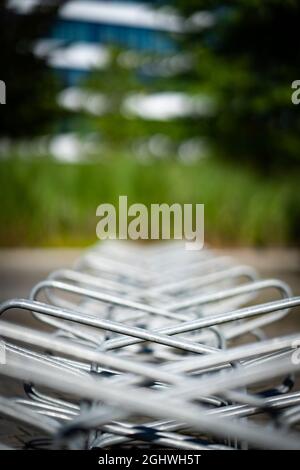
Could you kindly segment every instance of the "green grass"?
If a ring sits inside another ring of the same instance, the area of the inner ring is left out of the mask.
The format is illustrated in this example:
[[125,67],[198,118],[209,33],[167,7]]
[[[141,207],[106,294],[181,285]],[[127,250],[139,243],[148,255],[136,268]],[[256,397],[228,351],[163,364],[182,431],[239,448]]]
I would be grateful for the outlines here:
[[125,154],[108,158],[101,163],[79,164],[73,165],[57,163],[49,159],[26,159],[11,158],[0,162],[1,212],[1,225],[0,242],[1,246],[29,246],[88,245],[96,240],[96,208],[100,203],[109,202],[117,204],[119,195],[127,195],[129,204],[139,202],[147,204],[156,203],[205,203],[205,241],[218,245],[297,245],[300,229],[300,211],[299,174],[292,174],[270,178],[263,177],[245,168],[226,164],[210,158],[189,166],[173,161],[157,161],[145,166]]

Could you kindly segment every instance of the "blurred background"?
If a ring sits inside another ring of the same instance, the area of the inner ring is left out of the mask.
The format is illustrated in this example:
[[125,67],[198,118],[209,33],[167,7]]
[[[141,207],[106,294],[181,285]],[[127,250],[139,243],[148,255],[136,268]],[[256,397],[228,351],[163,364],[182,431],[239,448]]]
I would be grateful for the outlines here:
[[283,247],[299,245],[300,225],[300,107],[291,103],[292,81],[299,79],[300,61],[299,39],[300,5],[297,0],[239,0],[235,2],[190,0],[103,1],[99,0],[0,0],[0,42],[1,46],[0,79],[6,83],[6,104],[0,106],[0,128],[1,246],[86,246],[96,241],[96,206],[106,202],[117,204],[119,195],[128,195],[128,203],[205,203],[205,240],[216,247]]

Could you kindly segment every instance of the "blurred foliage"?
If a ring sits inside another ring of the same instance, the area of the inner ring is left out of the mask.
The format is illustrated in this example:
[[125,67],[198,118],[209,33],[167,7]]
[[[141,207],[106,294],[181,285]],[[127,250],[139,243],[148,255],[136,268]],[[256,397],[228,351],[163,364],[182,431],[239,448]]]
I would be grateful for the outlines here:
[[[205,10],[212,21],[202,28],[174,38],[179,48],[169,56],[140,55],[125,51],[132,60],[120,60],[124,51],[112,49],[110,66],[105,69],[94,70],[82,85],[84,91],[104,97],[105,112],[92,114],[83,109],[73,113],[59,130],[99,135],[98,161],[75,164],[59,163],[48,157],[7,155],[0,163],[0,185],[2,192],[2,221],[0,245],[70,245],[89,244],[95,241],[96,207],[103,202],[118,204],[119,195],[128,195],[128,203],[205,203],[205,236],[207,241],[216,244],[262,245],[297,244],[300,238],[300,195],[299,191],[300,131],[300,108],[291,103],[291,83],[298,78],[300,60],[297,48],[300,2],[291,0],[239,0],[232,2],[213,0],[174,0],[171,5],[176,6],[189,25],[199,10]],[[3,1],[0,5],[0,38],[3,45],[0,79],[7,81],[7,106],[0,106],[1,118],[0,136],[29,137],[46,132],[58,123],[57,87],[43,60],[36,58],[32,52],[32,45],[51,26],[55,13],[53,2],[25,18],[18,17],[5,9]],[[124,106],[124,99],[134,93],[145,95],[165,91],[186,92],[196,99],[199,95],[211,97],[215,104],[214,113],[186,116],[170,120],[143,119],[127,112]],[[152,155],[144,160],[137,150],[137,143],[149,142],[154,135],[162,142],[165,135],[172,142],[166,155]],[[209,158],[188,161],[180,156],[180,145],[196,139],[209,144]]]
[[[186,136],[186,131],[181,118],[169,120],[143,119],[139,115],[128,112],[125,105],[126,99],[133,95],[143,97],[155,92],[170,91],[170,85],[168,81],[161,81],[159,75],[148,73],[149,69],[160,63],[163,58],[155,54],[139,53],[135,51],[127,51],[111,46],[109,50],[109,63],[106,68],[94,69],[88,77],[81,84],[82,89],[90,93],[92,97],[102,96],[105,101],[103,112],[98,115],[89,113],[76,113],[72,125],[80,131],[85,130],[98,133],[103,144],[112,151],[134,150],[138,141],[150,139],[154,135],[162,135],[167,136],[174,142],[175,147],[183,141]],[[126,60],[133,63],[126,64]]]
[[[129,118],[125,113],[123,106],[126,96],[133,92],[137,93],[145,91],[145,87],[138,78],[136,73],[131,69],[125,67],[120,64],[120,58],[122,51],[111,46],[109,50],[110,56],[109,63],[105,69],[94,69],[89,76],[83,83],[83,88],[95,96],[99,95],[105,99],[103,113],[97,116],[87,113],[84,118],[85,122],[84,127],[93,132],[97,132],[100,136],[102,143],[113,149],[123,149],[126,145],[131,144],[133,139],[144,133],[144,122],[135,117]],[[82,127],[82,120],[78,126]]]
[[291,83],[299,77],[300,59],[300,51],[298,47],[300,16],[300,4],[298,0],[238,0],[231,2],[216,0],[175,0],[176,6],[186,19],[193,19],[198,11],[202,10],[212,15],[211,25],[201,30],[186,34],[181,40],[181,49],[193,54],[195,66],[181,78],[183,88],[187,85],[194,93],[205,91],[215,99],[217,107],[215,116],[200,120],[194,119],[187,123],[187,132],[193,134],[203,133],[207,136],[216,154],[243,163],[247,162],[266,173],[284,169],[288,166],[300,165],[300,110],[291,101]]
[[[292,104],[291,97],[293,91],[290,84],[299,77],[300,51],[296,48],[300,18],[300,2],[295,0],[239,0],[232,2],[217,0],[175,0],[169,3],[176,7],[188,26],[186,34],[173,35],[177,48],[177,53],[171,52],[170,60],[186,60],[190,65],[170,74],[164,65],[167,57],[141,54],[134,68],[121,65],[117,51],[113,54],[110,66],[105,70],[95,71],[84,87],[104,94],[110,103],[109,110],[100,117],[90,116],[86,127],[100,132],[104,140],[116,149],[129,145],[137,138],[147,138],[158,133],[166,135],[178,146],[183,140],[201,138],[208,142],[211,155],[233,160],[237,164],[251,166],[264,174],[285,171],[286,166],[299,167],[300,157],[300,116],[299,107]],[[215,112],[204,115],[193,114],[168,121],[145,120],[126,115],[122,106],[125,97],[134,92],[146,94],[164,91],[176,91],[188,93],[196,99],[201,95],[211,97]],[[195,21],[199,12],[206,15],[206,25],[195,28]]]
[[102,202],[113,203],[117,208],[119,195],[128,195],[128,205],[137,202],[146,204],[149,208],[151,203],[197,203],[201,202],[205,204],[205,241],[218,245],[267,245],[294,244],[300,234],[299,216],[300,200],[297,175],[290,174],[268,179],[253,172],[244,170],[236,165],[211,159],[207,159],[192,165],[184,165],[173,160],[157,161],[144,165],[132,158],[132,154],[111,154],[100,163],[85,163],[73,165],[54,162],[51,158],[42,160],[13,158],[0,162],[0,186],[3,194],[1,212],[2,223],[0,241],[1,245],[45,246],[52,245],[79,245],[90,244],[96,240],[95,228],[97,223],[96,208]]
[[0,136],[13,138],[28,137],[35,135],[40,135],[52,129],[56,126],[60,112],[56,102],[56,97],[59,89],[55,76],[47,66],[44,59],[37,57],[34,53],[34,48],[38,39],[46,38],[56,16],[58,6],[62,3],[58,0],[47,0],[36,6],[33,11],[24,15],[18,14],[16,10],[8,7],[8,0],[0,0],[0,42],[1,46],[0,79],[6,83],[7,93],[7,104],[0,107]]

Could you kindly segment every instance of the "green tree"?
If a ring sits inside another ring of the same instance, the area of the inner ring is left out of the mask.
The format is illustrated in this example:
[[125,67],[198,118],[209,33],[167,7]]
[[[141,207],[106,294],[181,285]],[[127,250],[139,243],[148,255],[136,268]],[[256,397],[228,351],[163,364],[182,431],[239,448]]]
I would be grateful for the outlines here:
[[56,103],[58,85],[55,78],[43,59],[34,55],[34,48],[37,40],[46,37],[55,19],[60,2],[57,0],[42,2],[33,9],[25,14],[20,14],[17,10],[10,8],[8,0],[0,0],[0,40],[1,46],[0,79],[6,83],[7,95],[7,104],[0,107],[1,118],[0,136],[7,136],[13,138],[19,138],[37,135],[49,131],[59,115],[59,109]]
[[210,16],[210,24],[205,28],[193,28],[179,40],[180,48],[194,55],[194,66],[188,73],[176,79],[178,83],[195,93],[204,92],[212,96],[216,104],[216,113],[206,118],[187,120],[186,125],[187,134],[206,134],[215,153],[226,158],[232,158],[240,162],[253,164],[266,173],[289,166],[298,165],[300,160],[300,107],[292,104],[291,99],[292,90],[291,85],[294,80],[299,79],[300,59],[299,41],[300,3],[296,0],[238,0],[231,2],[216,0],[176,0],[177,9],[191,25],[197,24],[197,12],[205,10]]
[[[157,134],[168,136],[171,140],[180,141],[184,136],[185,131],[182,125],[182,120],[161,121],[153,119],[144,119],[137,115],[127,112],[125,104],[128,97],[132,95],[145,95],[161,91],[169,91],[169,83],[165,80],[161,80],[158,75],[150,76],[147,71],[154,64],[159,64],[162,59],[155,54],[148,54],[135,51],[127,51],[114,47],[109,47],[109,62],[104,69],[95,69],[82,84],[82,90],[92,94],[90,96],[101,96],[105,101],[103,112],[98,115],[81,113],[79,119],[74,118],[78,128],[98,132],[101,137],[102,142],[115,151],[126,150],[132,150],[132,146],[140,139],[146,140]],[[123,58],[124,54],[132,54],[133,65],[125,65]]]

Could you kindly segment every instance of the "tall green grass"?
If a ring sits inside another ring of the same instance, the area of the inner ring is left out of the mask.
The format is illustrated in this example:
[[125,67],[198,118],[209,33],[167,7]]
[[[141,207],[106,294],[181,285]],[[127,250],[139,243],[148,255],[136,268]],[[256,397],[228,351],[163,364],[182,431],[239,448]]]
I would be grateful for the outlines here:
[[129,204],[136,202],[147,204],[156,203],[205,203],[205,240],[217,245],[297,245],[300,231],[300,209],[299,174],[291,174],[269,178],[263,177],[245,168],[211,159],[206,159],[192,165],[185,165],[176,161],[155,161],[150,164],[142,164],[127,155],[110,156],[102,163],[76,164],[62,164],[49,159],[29,159],[11,158],[0,162],[1,212],[1,222],[0,245],[5,246],[29,246],[86,245],[96,240],[96,207],[101,203],[108,202],[117,204],[119,195],[127,195]]

